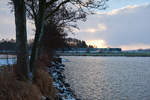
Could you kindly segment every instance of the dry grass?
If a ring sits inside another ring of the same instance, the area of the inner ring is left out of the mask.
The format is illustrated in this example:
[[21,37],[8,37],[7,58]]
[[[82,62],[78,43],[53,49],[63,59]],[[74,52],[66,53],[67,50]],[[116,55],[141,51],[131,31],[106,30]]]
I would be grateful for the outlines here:
[[43,56],[41,56],[37,65],[38,69],[35,75],[37,77],[34,79],[32,84],[28,82],[18,80],[15,74],[16,66],[15,64],[13,67],[4,67],[4,68],[0,70],[0,100],[41,100],[42,95],[43,96],[48,97],[51,99],[49,100],[54,100],[55,97],[55,93],[56,89],[52,86],[53,80],[50,76],[48,72],[47,67],[44,66],[48,66],[50,62],[48,59],[49,57],[45,55]]
[[41,100],[42,95],[43,96],[51,98],[50,100],[54,100],[55,96],[55,89],[52,85],[53,81],[52,77],[50,77],[49,73],[44,71],[45,70],[39,69],[38,69],[36,73],[36,78],[33,82],[33,84],[32,84],[28,82],[17,80],[17,78],[15,74],[14,73],[14,72],[8,70],[4,70],[0,72],[0,100]]
[[52,98],[50,99],[53,100],[55,97],[55,88],[52,86],[53,82],[52,76],[51,78],[49,74],[50,73],[43,71],[45,70],[39,69],[38,69],[36,73],[36,79],[34,80],[34,84],[36,84],[39,89],[44,96]]
[[41,97],[42,95],[37,86],[29,83],[28,82],[18,81],[15,77],[14,73],[5,71],[3,72],[1,72],[0,75],[0,100],[41,100]]
[[47,66],[45,67],[50,66],[50,60],[53,58],[49,56],[50,55],[44,54],[40,56],[38,60],[37,67],[42,67],[40,66],[44,67]]

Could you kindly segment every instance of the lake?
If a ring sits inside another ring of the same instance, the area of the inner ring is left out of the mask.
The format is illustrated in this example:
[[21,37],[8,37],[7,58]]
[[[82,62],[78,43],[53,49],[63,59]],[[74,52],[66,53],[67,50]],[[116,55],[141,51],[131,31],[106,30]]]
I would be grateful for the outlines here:
[[74,90],[76,95],[80,98],[84,100],[150,100],[150,57],[102,57],[82,56],[65,56],[62,58],[66,59],[68,59],[63,62],[66,66],[65,69],[66,81],[70,84],[72,89]]
[[14,55],[3,55],[5,54],[2,55],[1,53],[0,58],[0,66],[6,65],[10,64],[11,65],[15,63],[16,61],[16,56]]

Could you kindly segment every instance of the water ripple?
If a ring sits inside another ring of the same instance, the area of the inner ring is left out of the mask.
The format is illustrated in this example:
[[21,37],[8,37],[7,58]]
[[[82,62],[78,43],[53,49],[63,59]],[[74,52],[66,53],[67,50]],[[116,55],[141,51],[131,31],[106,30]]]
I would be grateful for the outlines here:
[[62,58],[69,59],[70,62],[63,62],[66,66],[65,71],[66,77],[66,81],[68,81],[78,97],[82,98],[84,100],[150,100],[150,57],[81,57],[77,57],[72,56],[68,57],[64,57]]

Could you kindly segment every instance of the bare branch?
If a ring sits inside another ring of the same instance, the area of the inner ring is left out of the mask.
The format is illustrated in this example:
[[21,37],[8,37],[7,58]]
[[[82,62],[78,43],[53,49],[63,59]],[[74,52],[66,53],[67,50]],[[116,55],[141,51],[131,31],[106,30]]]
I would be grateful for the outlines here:
[[69,2],[70,2],[70,0],[66,0],[62,2],[52,11],[52,12],[45,17],[45,19],[46,19],[51,16],[56,12],[58,11],[61,6]]
[[47,8],[51,5],[58,1],[59,0],[50,0],[50,1],[46,3],[46,8]]

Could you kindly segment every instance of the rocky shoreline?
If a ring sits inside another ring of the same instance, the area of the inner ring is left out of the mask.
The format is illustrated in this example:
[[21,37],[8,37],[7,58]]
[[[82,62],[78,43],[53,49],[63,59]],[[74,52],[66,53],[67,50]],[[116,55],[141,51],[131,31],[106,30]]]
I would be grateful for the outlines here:
[[48,70],[50,75],[53,77],[53,86],[59,91],[56,93],[57,97],[56,100],[80,100],[82,99],[78,99],[70,87],[70,86],[69,84],[65,82],[65,76],[63,72],[64,70],[65,65],[61,63],[61,58],[57,58],[57,60],[51,62],[51,66],[49,66]]
[[[66,82],[65,81],[65,77],[64,73],[63,73],[65,69],[65,65],[63,64],[62,63],[62,59],[58,57],[56,57],[55,60],[50,62],[50,66],[48,66],[48,71],[51,76],[53,79],[53,85],[56,89],[57,90],[56,93],[56,97],[58,97],[54,100],[80,100],[82,99],[78,99],[73,91],[70,87],[70,85]],[[42,100],[49,100],[48,98],[46,99],[47,98],[43,96],[44,99]]]

